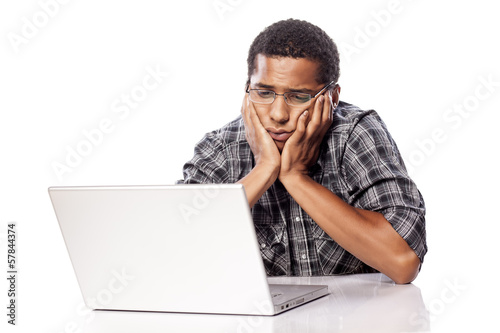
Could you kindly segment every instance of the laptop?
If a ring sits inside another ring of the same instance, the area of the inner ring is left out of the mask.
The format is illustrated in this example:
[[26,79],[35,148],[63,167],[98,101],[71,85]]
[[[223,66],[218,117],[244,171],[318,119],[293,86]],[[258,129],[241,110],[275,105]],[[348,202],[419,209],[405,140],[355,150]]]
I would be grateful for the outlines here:
[[275,315],[328,294],[328,285],[272,285],[268,283],[249,207],[243,186],[239,184],[209,185],[201,185],[49,187],[49,195],[86,305],[91,309],[196,313],[261,315]]

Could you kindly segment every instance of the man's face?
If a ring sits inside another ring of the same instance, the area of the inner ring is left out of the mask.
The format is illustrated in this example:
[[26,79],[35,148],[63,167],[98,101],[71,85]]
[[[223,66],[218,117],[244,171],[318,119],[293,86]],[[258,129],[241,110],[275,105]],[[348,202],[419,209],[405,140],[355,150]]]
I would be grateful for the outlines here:
[[[250,84],[249,89],[266,89],[271,90],[278,94],[282,94],[286,92],[303,92],[311,94],[313,96],[324,87],[324,84],[317,82],[316,78],[319,64],[315,62],[302,58],[296,59],[287,57],[271,58],[258,54],[255,60],[255,70],[250,79]],[[298,118],[306,108],[312,113],[317,99],[312,99],[312,101],[304,106],[292,106],[287,104],[282,96],[277,96],[272,104],[265,104],[253,103],[262,124],[274,140],[279,150],[282,150],[287,139],[292,135],[296,128]]]

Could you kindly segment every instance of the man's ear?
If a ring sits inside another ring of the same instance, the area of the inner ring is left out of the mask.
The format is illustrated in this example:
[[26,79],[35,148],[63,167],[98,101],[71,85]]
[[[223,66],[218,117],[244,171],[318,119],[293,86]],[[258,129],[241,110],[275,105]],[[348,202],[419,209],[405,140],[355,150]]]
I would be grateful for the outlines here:
[[330,91],[330,95],[332,106],[335,109],[339,102],[339,99],[341,88],[337,83]]

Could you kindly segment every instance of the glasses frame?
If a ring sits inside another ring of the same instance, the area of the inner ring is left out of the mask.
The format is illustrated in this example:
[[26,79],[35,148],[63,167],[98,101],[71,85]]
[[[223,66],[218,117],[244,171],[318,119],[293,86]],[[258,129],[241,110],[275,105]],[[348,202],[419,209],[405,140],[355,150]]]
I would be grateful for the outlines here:
[[[287,105],[294,106],[302,106],[306,105],[321,94],[332,85],[337,83],[334,82],[336,81],[332,81],[329,83],[318,92],[317,93],[313,95],[307,93],[303,93],[301,94],[306,94],[310,96],[310,98],[307,102],[300,104],[291,104],[288,102],[287,95],[293,93],[297,93],[295,92],[286,92],[282,94],[279,94],[271,90],[267,89],[249,89],[249,85],[247,85],[246,92],[248,94],[251,101],[258,104],[271,105],[275,101],[277,96],[283,96],[284,99]],[[272,92],[274,95],[273,99],[270,103],[253,101],[250,97],[250,92],[253,91],[263,91]]]

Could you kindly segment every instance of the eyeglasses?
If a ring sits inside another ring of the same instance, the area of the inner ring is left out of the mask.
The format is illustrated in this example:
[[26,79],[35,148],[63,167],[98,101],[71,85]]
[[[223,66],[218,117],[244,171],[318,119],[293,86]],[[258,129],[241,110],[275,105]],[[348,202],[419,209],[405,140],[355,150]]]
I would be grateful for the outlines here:
[[261,89],[247,89],[250,87],[247,87],[246,93],[248,93],[251,101],[255,103],[264,104],[272,104],[277,96],[283,96],[285,101],[288,105],[295,106],[303,106],[321,94],[329,87],[335,82],[332,81],[323,88],[317,93],[313,97],[311,94],[298,92],[287,92],[283,94],[278,94],[271,90]]

